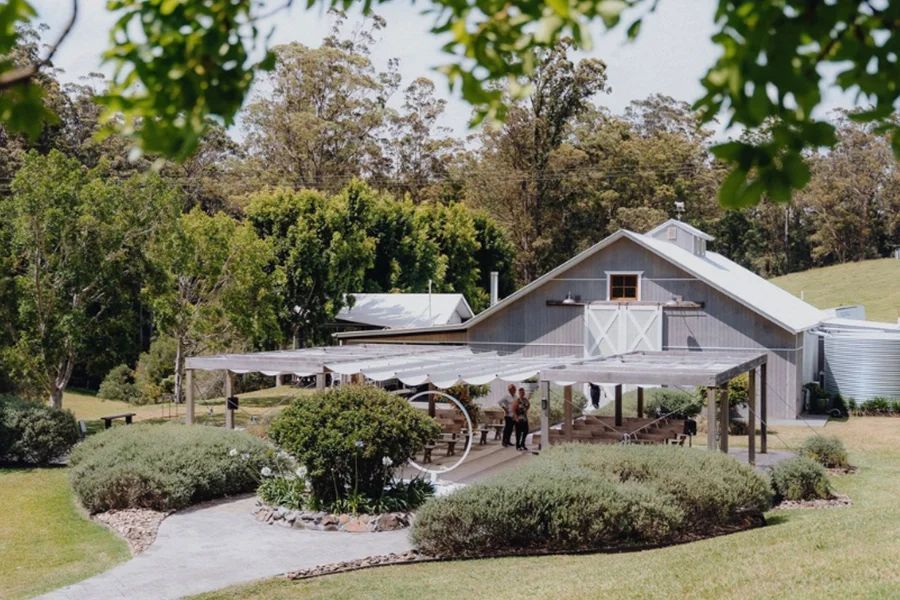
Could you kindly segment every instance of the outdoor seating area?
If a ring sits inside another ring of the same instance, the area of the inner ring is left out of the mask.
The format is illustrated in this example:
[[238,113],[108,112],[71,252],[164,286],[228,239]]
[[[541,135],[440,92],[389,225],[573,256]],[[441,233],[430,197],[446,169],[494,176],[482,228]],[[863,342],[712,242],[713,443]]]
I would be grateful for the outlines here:
[[[690,437],[685,432],[685,420],[678,418],[623,418],[621,425],[616,426],[614,417],[586,415],[573,421],[571,434],[567,435],[561,427],[550,428],[549,439],[551,444],[566,442],[604,444],[630,443],[635,444],[674,444],[683,445]],[[532,443],[539,446],[541,442],[540,433],[535,433],[532,439]]]

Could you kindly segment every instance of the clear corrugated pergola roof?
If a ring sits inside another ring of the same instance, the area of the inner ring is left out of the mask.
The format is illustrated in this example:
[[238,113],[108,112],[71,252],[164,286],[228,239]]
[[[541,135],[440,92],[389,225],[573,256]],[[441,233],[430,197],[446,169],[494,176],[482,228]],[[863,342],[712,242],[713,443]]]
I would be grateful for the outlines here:
[[271,376],[286,374],[305,376],[328,372],[344,375],[362,375],[373,381],[399,380],[405,385],[415,386],[430,383],[442,389],[463,383],[481,385],[497,380],[520,382],[537,376],[561,384],[580,382],[610,383],[719,385],[738,374],[765,362],[765,353],[670,352],[638,352],[612,357],[585,358],[580,356],[563,357],[527,356],[517,353],[478,352],[467,346],[387,344],[366,344],[243,354],[227,354],[187,358],[187,369],[208,371],[225,370],[235,373],[256,372]]

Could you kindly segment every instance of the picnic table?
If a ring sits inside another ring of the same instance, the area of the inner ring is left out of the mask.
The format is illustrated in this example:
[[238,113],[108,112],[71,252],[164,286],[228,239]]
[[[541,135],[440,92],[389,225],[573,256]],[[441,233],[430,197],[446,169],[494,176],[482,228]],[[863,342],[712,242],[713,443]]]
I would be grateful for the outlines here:
[[109,429],[112,425],[112,421],[120,418],[124,418],[126,425],[130,425],[133,421],[133,417],[136,416],[136,413],[124,413],[120,414],[112,415],[100,417],[104,422],[104,428]]

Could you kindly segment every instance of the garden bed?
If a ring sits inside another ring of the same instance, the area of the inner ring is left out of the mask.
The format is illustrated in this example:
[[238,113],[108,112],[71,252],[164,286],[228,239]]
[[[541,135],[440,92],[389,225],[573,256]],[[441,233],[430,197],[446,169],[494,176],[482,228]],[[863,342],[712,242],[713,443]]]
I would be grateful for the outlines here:
[[127,541],[133,554],[139,554],[148,548],[155,541],[158,529],[162,522],[172,511],[164,512],[146,509],[126,509],[122,510],[111,510],[106,512],[95,514],[92,518],[110,528]]
[[839,507],[847,507],[852,506],[852,501],[849,496],[843,495],[834,495],[829,498],[793,501],[789,500],[784,500],[772,508],[775,510],[810,509],[819,509]]
[[350,514],[344,513],[338,514],[321,511],[313,511],[297,510],[284,507],[274,507],[258,500],[252,512],[257,521],[273,525],[278,525],[289,528],[322,531],[335,531],[353,533],[378,532],[398,530],[410,526],[412,519],[411,513],[397,512],[374,514]]

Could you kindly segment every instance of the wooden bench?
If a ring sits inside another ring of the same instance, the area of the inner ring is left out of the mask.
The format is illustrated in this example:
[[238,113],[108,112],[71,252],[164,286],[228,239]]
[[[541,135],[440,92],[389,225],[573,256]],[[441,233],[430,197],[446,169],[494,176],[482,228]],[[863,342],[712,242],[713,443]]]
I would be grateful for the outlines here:
[[109,429],[112,425],[112,421],[116,419],[123,418],[125,421],[126,425],[131,425],[133,421],[133,417],[136,416],[136,413],[123,413],[121,414],[112,415],[100,417],[104,422],[104,428]]

